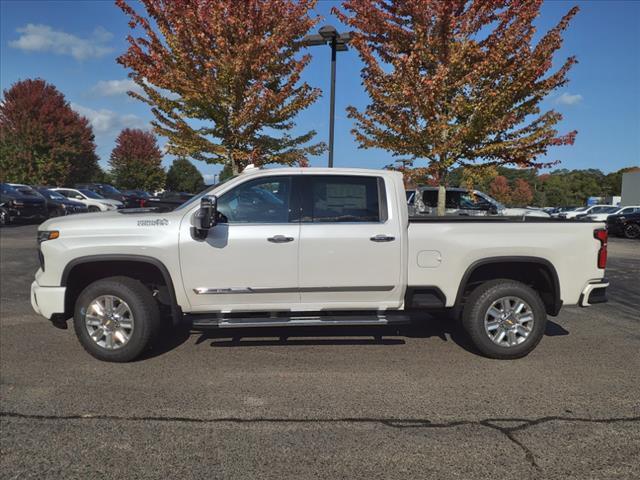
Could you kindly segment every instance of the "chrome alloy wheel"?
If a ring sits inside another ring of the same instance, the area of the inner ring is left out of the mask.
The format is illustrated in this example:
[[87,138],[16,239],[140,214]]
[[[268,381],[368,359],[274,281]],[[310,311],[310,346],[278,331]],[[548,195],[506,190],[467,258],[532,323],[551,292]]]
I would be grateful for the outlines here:
[[110,350],[118,349],[124,347],[129,341],[134,329],[134,320],[132,312],[128,304],[118,297],[113,295],[104,295],[94,299],[89,305],[84,313],[85,324],[90,337],[96,344],[103,348]]
[[485,331],[491,340],[496,344],[503,347],[512,347],[523,343],[532,331],[534,323],[534,316],[530,305],[520,298],[516,297],[504,297],[497,300],[490,306],[485,315],[484,322]]

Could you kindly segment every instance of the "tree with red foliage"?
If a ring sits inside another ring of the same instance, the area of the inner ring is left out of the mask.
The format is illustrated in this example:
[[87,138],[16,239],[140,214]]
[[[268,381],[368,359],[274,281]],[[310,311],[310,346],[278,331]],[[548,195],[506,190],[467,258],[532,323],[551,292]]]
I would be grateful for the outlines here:
[[164,187],[165,172],[161,165],[163,155],[156,142],[156,138],[152,133],[139,129],[132,129],[126,128],[120,132],[116,140],[116,145],[111,154],[109,162],[111,169],[111,173],[117,186],[126,189],[139,189],[151,191]]
[[0,104],[0,176],[3,181],[31,184],[60,185],[89,180],[99,171],[98,160],[95,150],[94,136],[88,120],[72,110],[64,95],[53,86],[41,79],[27,79],[14,84],[7,90],[3,91],[3,98]]
[[512,192],[507,179],[501,175],[497,175],[493,180],[490,185],[489,194],[494,198],[500,202],[504,204],[510,204],[511,202]]
[[511,201],[514,206],[522,207],[530,205],[534,197],[533,191],[531,187],[527,181],[523,179],[516,179],[514,187],[511,193]]
[[132,70],[130,76],[145,93],[128,92],[134,97],[149,104],[155,117],[155,132],[168,138],[168,152],[184,158],[188,156],[210,163],[223,163],[236,173],[249,163],[260,164],[272,163],[299,164],[309,155],[317,155],[325,149],[324,144],[306,145],[315,134],[314,130],[294,137],[286,133],[294,127],[293,118],[317,99],[321,92],[300,81],[301,73],[310,61],[310,55],[297,55],[302,46],[301,39],[318,21],[309,17],[316,0],[193,0],[171,1],[141,0],[148,16],[140,15],[124,0],[116,0],[117,5],[129,16],[131,29],[140,29],[144,36],[138,37],[128,36],[129,50],[117,59],[119,63]]
[[362,76],[364,86],[370,97],[370,103],[363,109],[348,107],[349,116],[356,121],[353,133],[362,148],[385,148],[395,155],[424,160],[437,171],[439,190],[438,214],[444,214],[445,188],[448,173],[455,167],[514,165],[521,167],[540,167],[549,165],[537,160],[552,146],[573,144],[576,131],[560,135],[555,127],[562,118],[560,113],[550,110],[541,114],[539,103],[548,93],[566,84],[568,71],[576,61],[575,57],[568,57],[555,72],[551,72],[554,54],[562,45],[562,33],[578,10],[575,6],[534,45],[535,21],[543,0],[343,0],[343,10],[333,9],[340,20],[356,30],[351,39],[364,64]]

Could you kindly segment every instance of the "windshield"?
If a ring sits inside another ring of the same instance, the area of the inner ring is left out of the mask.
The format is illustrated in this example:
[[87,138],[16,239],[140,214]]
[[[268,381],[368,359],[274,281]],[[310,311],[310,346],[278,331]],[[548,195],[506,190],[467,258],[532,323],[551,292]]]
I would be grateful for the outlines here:
[[5,184],[1,184],[0,187],[1,192],[4,193],[11,193],[15,194],[18,193],[16,189],[15,190],[12,186]]
[[20,193],[27,196],[31,196],[35,197],[42,198],[41,194],[35,190],[30,187],[26,186],[22,186],[20,187],[15,187]]
[[46,189],[42,189],[41,188],[40,193],[46,196],[51,199],[60,200],[64,200],[67,198],[66,197],[57,192]]
[[121,192],[117,189],[114,187],[110,185],[102,185],[102,187],[101,187],[104,192],[112,194],[116,194],[121,195]]
[[573,210],[574,211],[578,212],[587,210],[590,207],[580,207]]
[[87,197],[93,199],[103,199],[104,197],[90,190],[82,189],[80,189],[79,192],[80,192]]

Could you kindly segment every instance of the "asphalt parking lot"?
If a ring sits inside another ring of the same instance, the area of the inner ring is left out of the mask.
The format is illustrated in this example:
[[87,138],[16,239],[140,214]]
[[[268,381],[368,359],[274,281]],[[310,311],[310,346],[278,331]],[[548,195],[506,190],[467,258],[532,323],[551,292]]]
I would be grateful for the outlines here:
[[181,331],[137,363],[103,364],[85,353],[70,330],[58,330],[30,310],[29,287],[37,266],[34,225],[1,228],[0,379],[0,478],[324,478],[530,478],[621,479],[640,478],[640,241],[611,239],[609,250],[610,303],[586,309],[568,307],[549,324],[545,338],[532,354],[518,361],[492,361],[476,355],[446,319],[432,319],[418,326],[403,328],[296,330],[281,340],[279,330],[245,332],[239,342],[230,332],[201,334]]

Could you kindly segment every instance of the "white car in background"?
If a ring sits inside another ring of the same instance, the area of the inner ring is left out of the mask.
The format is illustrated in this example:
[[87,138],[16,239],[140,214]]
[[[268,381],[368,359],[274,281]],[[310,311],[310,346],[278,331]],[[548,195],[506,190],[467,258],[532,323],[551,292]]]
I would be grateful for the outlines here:
[[588,206],[580,207],[574,210],[559,213],[557,218],[566,219],[575,219],[579,216],[585,216],[590,214],[605,213],[611,208],[616,209],[617,207],[610,205],[594,205]]
[[59,193],[70,199],[79,201],[88,207],[88,212],[94,212],[116,210],[124,207],[123,203],[117,200],[107,199],[96,193],[90,190],[84,189],[62,188],[52,188],[51,190]]
[[640,212],[640,206],[627,206],[625,207],[612,207],[612,211],[609,211],[589,214],[584,217],[585,220],[591,221],[606,222],[608,215],[625,215]]

